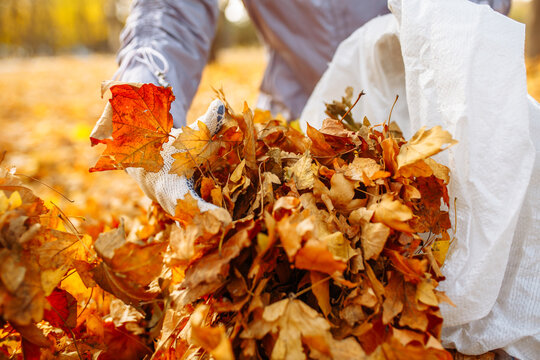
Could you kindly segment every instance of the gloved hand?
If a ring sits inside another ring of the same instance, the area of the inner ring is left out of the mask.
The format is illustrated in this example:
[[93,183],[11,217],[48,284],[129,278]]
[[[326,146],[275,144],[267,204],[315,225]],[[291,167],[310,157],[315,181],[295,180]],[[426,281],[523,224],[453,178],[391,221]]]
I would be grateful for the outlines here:
[[[210,210],[215,210],[222,213],[220,218],[225,218],[230,220],[230,216],[226,210],[218,207],[203,200],[194,190],[192,180],[185,177],[174,174],[169,174],[173,160],[172,154],[183,152],[172,146],[176,138],[183,130],[174,128],[171,131],[171,139],[163,145],[163,149],[161,155],[164,161],[162,169],[158,172],[149,172],[141,168],[130,167],[126,169],[127,173],[136,180],[139,185],[148,197],[159,203],[165,211],[172,215],[175,215],[175,209],[178,199],[183,199],[186,194],[190,193],[193,198],[197,199],[200,211],[203,212]],[[220,130],[224,118],[225,108],[224,104],[219,100],[214,100],[210,105],[206,113],[202,116],[194,123],[190,125],[191,128],[198,129],[198,121],[202,121],[208,128],[212,136]]]

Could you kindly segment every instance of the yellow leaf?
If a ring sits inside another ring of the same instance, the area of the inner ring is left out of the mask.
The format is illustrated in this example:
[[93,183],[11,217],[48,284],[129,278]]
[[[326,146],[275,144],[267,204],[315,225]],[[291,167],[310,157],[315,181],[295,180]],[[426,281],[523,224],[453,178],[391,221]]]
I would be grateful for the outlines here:
[[304,190],[313,188],[315,177],[312,168],[312,160],[309,154],[305,153],[292,167],[286,169],[289,171],[291,177],[294,181],[298,190]]
[[239,182],[242,177],[243,171],[245,167],[246,163],[246,162],[244,158],[238,166],[237,166],[233,172],[230,177],[230,181],[234,183]]
[[4,192],[2,191],[0,191],[0,213],[3,213],[7,211],[9,207],[9,201]]
[[18,191],[16,191],[12,193],[9,199],[9,207],[10,209],[14,209],[22,205],[22,200],[20,195]]
[[191,331],[191,342],[201,347],[207,351],[217,360],[235,360],[230,341],[227,336],[223,325],[219,325],[215,327],[208,326],[204,324],[210,308],[208,305],[199,305],[190,317]]
[[[398,170],[402,167],[430,157],[452,146],[458,142],[453,139],[450,133],[442,129],[441,125],[426,131],[423,126],[411,139],[406,145],[402,146],[397,157]],[[443,145],[449,145],[446,147]]]
[[52,269],[42,270],[40,274],[41,276],[41,285],[43,289],[45,296],[49,296],[58,284],[59,284],[70,267],[68,266],[63,266],[58,268]]
[[326,243],[329,251],[337,258],[342,260],[346,262],[357,253],[350,245],[350,242],[344,238],[343,233],[338,231],[328,235],[322,238],[322,241]]
[[432,171],[434,176],[444,181],[445,184],[449,184],[448,183],[450,179],[449,174],[450,171],[449,168],[441,164],[440,164],[431,158],[427,158],[429,159],[425,159],[425,163],[428,164]]
[[417,286],[416,299],[427,305],[434,306],[438,306],[439,302],[437,297],[434,292],[434,284],[431,279],[425,278]]
[[434,242],[432,248],[432,252],[438,264],[441,266],[443,265],[450,245],[450,241],[448,240],[439,240]]
[[196,130],[189,127],[183,127],[181,132],[171,146],[173,146],[182,151],[171,156],[175,159],[172,165],[169,173],[181,176],[191,177],[195,169],[205,161],[209,159],[216,150],[220,146],[218,142],[211,140],[211,135],[209,130],[203,122],[199,121],[198,124],[199,130]]

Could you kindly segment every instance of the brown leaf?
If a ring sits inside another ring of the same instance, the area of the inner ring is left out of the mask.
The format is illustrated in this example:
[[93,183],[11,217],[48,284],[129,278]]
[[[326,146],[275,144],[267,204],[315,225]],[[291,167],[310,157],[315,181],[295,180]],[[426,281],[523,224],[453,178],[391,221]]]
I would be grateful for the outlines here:
[[421,260],[417,259],[412,259],[406,258],[400,254],[396,251],[392,250],[385,250],[385,254],[387,254],[393,266],[400,272],[404,275],[405,281],[410,282],[417,284],[422,281],[423,276],[427,269],[428,260],[426,259]]
[[117,273],[121,273],[123,277],[127,277],[131,281],[143,287],[147,285],[161,273],[163,253],[167,247],[167,243],[163,242],[157,242],[142,245],[126,241],[124,227],[122,223],[117,229],[101,234],[94,245],[96,251],[102,258],[111,271]]
[[341,273],[346,269],[347,264],[341,260],[336,260],[332,253],[328,250],[326,245],[320,241],[310,240],[297,252],[295,259],[295,267],[299,269],[303,269],[322,272],[331,275],[337,272]]
[[38,328],[35,324],[23,325],[12,324],[15,330],[19,332],[24,339],[35,345],[39,347],[48,347],[52,345],[49,339],[44,335],[42,330]]
[[390,230],[387,226],[382,223],[365,223],[362,227],[361,242],[364,253],[364,260],[377,259],[379,255],[383,249],[387,239],[390,234]]
[[252,220],[242,224],[238,224],[234,230],[234,234],[227,240],[223,244],[221,249],[217,249],[196,262],[192,266],[187,269],[185,278],[182,284],[183,288],[193,289],[202,284],[207,284],[212,285],[215,283],[220,284],[227,275],[229,268],[229,264],[232,259],[238,256],[243,249],[251,244],[251,239],[250,234],[255,228],[256,224]]
[[383,152],[383,158],[386,169],[392,174],[395,174],[398,169],[397,158],[397,153],[399,152],[399,148],[396,142],[393,138],[385,138],[380,144],[382,148]]
[[385,288],[385,299],[383,303],[383,315],[382,320],[385,325],[389,323],[403,310],[404,290],[404,286],[403,277],[398,273],[393,273],[388,284]]
[[333,205],[337,208],[346,212],[356,209],[365,205],[368,199],[353,199],[355,195],[355,191],[354,182],[347,179],[342,173],[337,173],[332,176],[331,181],[331,186],[329,194]]
[[413,284],[407,282],[403,284],[405,289],[404,300],[403,305],[404,305],[399,322],[399,326],[407,326],[412,329],[419,330],[423,332],[427,330],[428,323],[428,319],[426,313],[420,310],[419,310],[417,301],[416,300],[416,290],[414,284]]
[[394,200],[393,196],[389,194],[384,194],[382,197],[380,202],[371,206],[370,209],[374,210],[373,221],[383,223],[393,229],[410,233],[414,232],[408,223],[409,220],[413,219],[414,215],[411,209],[398,200]]
[[303,236],[307,233],[313,231],[314,225],[311,219],[304,219],[297,213],[291,216],[287,216],[283,218],[276,223],[276,229],[284,249],[291,262],[297,252],[301,248]]
[[331,161],[331,157],[335,155],[336,153],[332,147],[327,143],[323,134],[308,124],[307,125],[307,129],[306,133],[308,137],[312,140],[312,144],[310,150],[314,157],[321,157],[320,161],[325,164]]
[[107,138],[103,139],[91,138],[93,146],[99,143],[108,145],[106,149],[90,172],[98,171],[124,169],[128,167],[141,167],[148,171],[157,172],[163,167],[163,160],[160,153],[163,144],[168,140],[170,131],[173,125],[173,120],[169,110],[174,97],[170,88],[158,87],[152,84],[144,84],[139,88],[126,84],[113,86],[111,90],[113,96],[110,102],[113,111],[112,124],[113,128],[112,135],[112,140]]
[[311,289],[316,298],[320,308],[326,317],[331,311],[330,299],[329,290],[329,282],[326,275],[322,273],[314,271],[310,271],[310,279],[312,284]]
[[355,157],[352,163],[347,166],[345,173],[346,176],[353,180],[362,181],[364,182],[365,177],[371,179],[377,172],[381,170],[380,165],[374,160],[370,158],[363,158]]

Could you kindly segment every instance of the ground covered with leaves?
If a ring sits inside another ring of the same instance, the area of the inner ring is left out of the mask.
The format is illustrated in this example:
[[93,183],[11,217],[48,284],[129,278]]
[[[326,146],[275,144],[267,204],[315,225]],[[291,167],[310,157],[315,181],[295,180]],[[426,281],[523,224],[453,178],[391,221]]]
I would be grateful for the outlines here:
[[[322,130],[309,129],[307,137],[261,111],[232,112],[225,126],[214,139],[216,146],[187,147],[196,157],[179,157],[176,172],[196,178],[196,189],[206,200],[226,208],[230,218],[211,213],[200,214],[190,196],[181,202],[173,219],[148,201],[124,172],[87,173],[100,154],[88,148],[88,133],[104,107],[97,84],[115,70],[111,58],[93,57],[89,59],[40,59],[23,61],[5,60],[2,65],[2,150],[7,150],[0,176],[1,305],[1,356],[36,358],[67,358],[132,359],[150,357],[166,359],[195,357],[284,358],[449,358],[438,342],[442,320],[437,305],[446,298],[434,288],[442,278],[438,268],[444,258],[440,248],[432,248],[435,239],[448,242],[449,215],[440,209],[441,200],[450,205],[446,192],[447,171],[429,159],[430,154],[417,158],[415,146],[434,138],[451,142],[441,129],[426,130],[406,143],[393,127],[364,124],[353,132],[338,121],[327,121]],[[190,119],[203,112],[213,95],[208,83],[223,84],[233,108],[242,109],[242,100],[251,101],[264,65],[260,52],[230,53],[207,70]],[[530,66],[531,91],[537,83],[535,64]],[[226,90],[229,83],[249,85]],[[423,240],[416,235],[428,232],[433,234]],[[55,188],[56,193],[32,178]],[[252,54],[258,61],[245,61]],[[386,119],[371,119],[375,125]],[[207,140],[209,133],[197,134]]]

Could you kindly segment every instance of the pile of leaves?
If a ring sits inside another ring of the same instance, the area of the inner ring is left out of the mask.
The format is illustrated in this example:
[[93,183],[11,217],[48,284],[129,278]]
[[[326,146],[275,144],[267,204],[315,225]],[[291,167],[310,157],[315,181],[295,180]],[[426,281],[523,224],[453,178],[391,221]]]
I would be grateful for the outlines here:
[[[200,122],[197,131],[187,127],[172,142],[181,152],[175,154],[171,172],[193,179],[198,195],[219,208],[201,213],[196,199],[189,195],[179,200],[174,215],[167,215],[156,205],[131,224],[117,223],[88,235],[62,231],[69,222],[57,209],[34,208],[19,202],[15,191],[0,184],[6,200],[0,199],[0,235],[2,254],[12,257],[14,279],[1,277],[0,308],[6,338],[21,338],[26,358],[171,359],[209,358],[222,359],[332,359],[451,359],[439,342],[442,323],[439,304],[449,299],[435,288],[443,278],[440,269],[450,240],[448,208],[448,169],[429,158],[455,142],[442,128],[421,129],[408,143],[397,129],[386,122],[373,127],[367,119],[356,125],[348,112],[352,105],[349,97],[329,106],[329,116],[319,131],[308,126],[306,135],[264,111],[251,111],[246,105],[240,115],[227,106],[226,120],[215,136]],[[170,138],[172,120],[169,111],[173,96],[170,90],[149,85],[113,85],[110,117],[100,122],[100,137],[92,141],[108,145],[93,171],[139,167],[151,172],[159,170],[163,164],[159,151]],[[18,320],[19,311],[8,311],[16,296],[41,299],[42,309]],[[69,279],[79,278],[90,293],[77,289]],[[21,290],[23,286],[32,286],[35,296]],[[22,222],[23,229],[15,233],[10,229]],[[56,276],[43,280],[46,269]],[[3,173],[4,182],[14,177]],[[46,315],[49,308],[59,316]],[[10,355],[7,344],[0,349]],[[29,325],[33,332],[20,330]],[[40,203],[34,195],[30,203]]]

